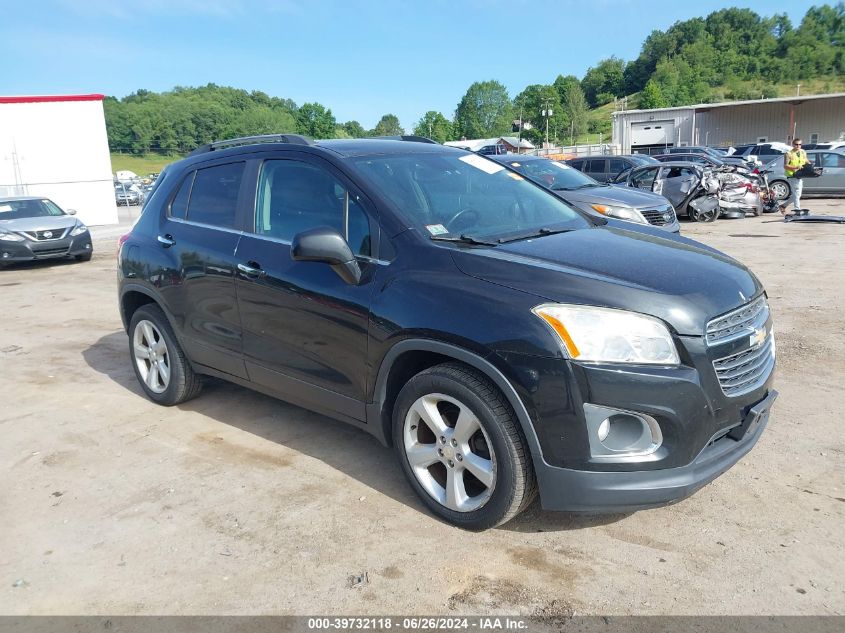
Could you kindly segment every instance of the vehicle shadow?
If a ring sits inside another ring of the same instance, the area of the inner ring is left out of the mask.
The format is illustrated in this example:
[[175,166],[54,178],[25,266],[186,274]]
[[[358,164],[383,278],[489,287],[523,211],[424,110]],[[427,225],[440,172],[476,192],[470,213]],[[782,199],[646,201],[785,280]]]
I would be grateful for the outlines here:
[[[209,418],[286,447],[318,460],[398,502],[425,513],[426,509],[405,480],[392,448],[385,447],[371,435],[350,425],[222,380],[206,378],[204,390],[199,397],[175,407],[180,410],[196,412]],[[94,370],[109,377],[116,384],[141,398],[145,397],[130,364],[127,335],[121,330],[102,337],[82,353],[85,362]],[[543,511],[536,500],[524,513],[499,529],[518,532],[544,532],[578,530],[608,524],[619,520],[626,515],[584,515]]]

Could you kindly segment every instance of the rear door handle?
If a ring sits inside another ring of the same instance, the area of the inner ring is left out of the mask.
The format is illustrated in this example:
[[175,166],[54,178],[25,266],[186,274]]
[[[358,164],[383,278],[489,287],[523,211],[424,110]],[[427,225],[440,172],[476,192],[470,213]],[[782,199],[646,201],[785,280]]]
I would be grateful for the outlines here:
[[161,235],[157,236],[157,240],[164,248],[168,248],[174,245],[175,241],[170,234]]
[[265,274],[263,270],[260,266],[254,262],[250,262],[246,264],[240,263],[237,266],[238,270],[244,274],[249,277],[259,277]]

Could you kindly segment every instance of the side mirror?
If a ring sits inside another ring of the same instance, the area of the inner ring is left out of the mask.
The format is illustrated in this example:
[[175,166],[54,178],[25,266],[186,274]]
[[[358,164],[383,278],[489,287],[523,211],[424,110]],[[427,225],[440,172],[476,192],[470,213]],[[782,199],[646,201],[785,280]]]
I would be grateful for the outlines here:
[[77,211],[74,209],[68,209],[64,212],[66,212],[66,214],[71,215],[71,216],[76,215]]
[[361,278],[361,270],[355,257],[345,239],[334,229],[327,227],[319,227],[298,234],[293,237],[291,248],[291,257],[296,261],[311,261],[327,263],[347,283],[351,285],[357,285]]

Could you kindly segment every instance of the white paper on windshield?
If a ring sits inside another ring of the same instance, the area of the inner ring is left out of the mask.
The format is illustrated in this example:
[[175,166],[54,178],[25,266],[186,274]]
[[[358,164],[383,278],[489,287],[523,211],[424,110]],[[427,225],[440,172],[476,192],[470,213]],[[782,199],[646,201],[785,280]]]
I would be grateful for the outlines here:
[[12,207],[10,205],[6,204],[0,204],[0,212],[8,212],[12,211]]
[[474,154],[469,154],[458,159],[472,166],[489,174],[495,174],[504,169],[504,167],[490,160],[486,159]]
[[555,166],[561,169],[568,170],[573,168],[569,166],[556,161],[552,161]]
[[426,229],[428,230],[431,235],[438,235],[445,234],[449,232],[442,224],[434,224],[432,225],[426,225]]

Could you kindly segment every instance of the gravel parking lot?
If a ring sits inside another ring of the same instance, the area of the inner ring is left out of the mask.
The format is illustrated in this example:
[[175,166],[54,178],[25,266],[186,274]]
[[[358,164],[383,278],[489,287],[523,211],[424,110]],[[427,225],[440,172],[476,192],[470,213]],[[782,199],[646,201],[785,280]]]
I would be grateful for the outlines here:
[[[729,253],[753,269],[768,290],[774,314],[779,356],[777,387],[781,394],[759,446],[732,470],[685,501],[669,507],[626,515],[588,517],[542,512],[537,505],[504,527],[479,534],[462,532],[430,517],[404,480],[392,452],[362,431],[224,382],[209,383],[200,398],[174,408],[161,408],[144,398],[129,365],[127,340],[116,307],[115,252],[118,229],[95,229],[95,256],[90,263],[41,263],[0,271],[3,313],[0,335],[0,422],[3,483],[0,487],[0,614],[382,614],[489,613],[535,615],[608,614],[845,614],[845,438],[840,410],[845,374],[845,341],[840,333],[845,304],[845,226],[784,224],[775,215],[701,225],[683,223],[681,232]],[[845,215],[844,200],[808,200],[812,212]]]

